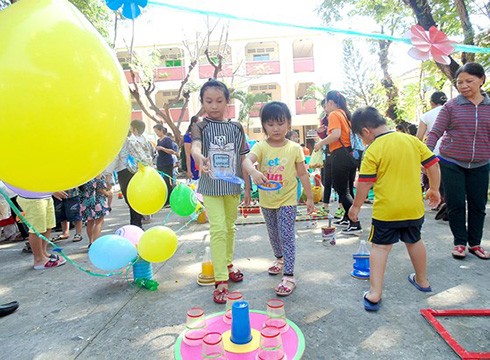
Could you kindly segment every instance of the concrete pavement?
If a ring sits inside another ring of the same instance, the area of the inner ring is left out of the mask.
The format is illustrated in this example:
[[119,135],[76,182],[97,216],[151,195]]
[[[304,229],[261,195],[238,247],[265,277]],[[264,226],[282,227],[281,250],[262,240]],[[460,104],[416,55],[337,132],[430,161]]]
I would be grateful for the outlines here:
[[[208,242],[208,224],[200,225],[193,222],[177,233],[180,247],[168,262],[153,265],[154,277],[160,284],[158,291],[154,292],[131,286],[124,277],[110,278],[90,276],[69,264],[59,268],[40,271],[32,270],[32,255],[20,253],[24,243],[0,243],[0,302],[19,301],[21,307],[13,314],[0,319],[0,359],[173,359],[173,344],[184,328],[186,310],[193,306],[202,306],[207,314],[225,310],[224,306],[212,303],[212,287],[200,287],[196,283],[204,248]],[[447,223],[433,220],[434,212],[427,211],[423,234],[428,250],[428,274],[434,292],[427,294],[417,291],[407,280],[407,275],[413,271],[404,244],[397,244],[390,255],[386,273],[382,309],[377,313],[365,313],[362,304],[362,295],[369,283],[351,277],[353,258],[359,244],[359,237],[337,237],[337,246],[325,247],[322,243],[320,226],[309,230],[303,222],[297,223],[298,241],[296,267],[298,286],[293,294],[285,299],[287,316],[301,328],[306,338],[306,348],[303,359],[458,359],[456,355],[420,314],[420,308],[457,309],[490,308],[490,261],[483,261],[470,254],[463,262],[452,259],[449,253],[453,243]],[[281,278],[266,274],[273,258],[264,224],[238,226],[235,263],[246,274],[243,283],[230,285],[232,289],[241,290],[252,309],[265,310],[266,300],[275,297],[273,290]],[[448,318],[440,320],[463,346],[471,351],[490,352],[490,321],[486,318]],[[124,201],[114,198],[113,211],[106,219],[103,233],[107,234],[128,223],[129,214]],[[76,244],[68,240],[58,243],[69,257],[90,269],[85,240]],[[361,238],[367,239],[371,205],[366,205],[361,214],[364,232]],[[172,214],[165,225],[177,231],[187,220]],[[169,210],[164,208],[145,228],[162,223]],[[490,248],[490,234],[487,219],[482,246]]]

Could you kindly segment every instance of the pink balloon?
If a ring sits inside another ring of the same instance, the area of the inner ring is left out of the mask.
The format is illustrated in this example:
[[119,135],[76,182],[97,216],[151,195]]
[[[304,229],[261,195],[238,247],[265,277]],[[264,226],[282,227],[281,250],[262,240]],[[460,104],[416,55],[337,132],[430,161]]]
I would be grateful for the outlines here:
[[133,245],[137,246],[140,239],[144,232],[140,227],[133,225],[126,225],[116,230],[115,234],[119,236],[123,237],[129,240]]
[[19,196],[30,199],[37,199],[46,198],[50,197],[53,194],[49,192],[48,193],[40,192],[34,192],[18,188],[4,182],[4,185],[11,190],[19,195]]

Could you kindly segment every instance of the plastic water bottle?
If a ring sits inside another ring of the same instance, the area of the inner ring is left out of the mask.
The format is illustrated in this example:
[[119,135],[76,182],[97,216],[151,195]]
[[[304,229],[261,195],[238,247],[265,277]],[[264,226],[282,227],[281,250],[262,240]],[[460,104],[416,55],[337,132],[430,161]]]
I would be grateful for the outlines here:
[[360,243],[359,247],[357,251],[357,254],[360,255],[370,255],[370,253],[365,240],[361,240]]
[[370,253],[367,247],[365,240],[361,240],[360,245],[356,253],[352,255],[354,261],[353,266],[353,271],[351,272],[351,276],[358,279],[364,280],[368,280],[370,277]]
[[202,275],[205,277],[213,278],[214,276],[214,269],[211,257],[210,247],[206,245],[205,251],[202,262]]

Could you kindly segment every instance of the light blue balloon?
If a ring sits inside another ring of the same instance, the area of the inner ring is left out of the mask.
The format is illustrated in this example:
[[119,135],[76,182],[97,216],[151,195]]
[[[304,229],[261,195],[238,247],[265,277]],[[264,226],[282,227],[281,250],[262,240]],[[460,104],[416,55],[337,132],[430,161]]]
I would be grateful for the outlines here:
[[89,258],[93,265],[99,269],[106,271],[113,271],[125,267],[137,257],[137,248],[127,239],[117,235],[112,234],[110,235],[105,235],[97,239],[91,246],[88,253]]

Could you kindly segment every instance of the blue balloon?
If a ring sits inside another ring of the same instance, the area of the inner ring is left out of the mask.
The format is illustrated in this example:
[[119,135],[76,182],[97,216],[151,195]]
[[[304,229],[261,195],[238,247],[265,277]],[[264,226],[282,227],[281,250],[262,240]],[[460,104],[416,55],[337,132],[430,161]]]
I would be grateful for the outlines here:
[[123,0],[106,0],[106,3],[109,8],[114,11],[118,10],[122,5],[123,4]]
[[120,236],[111,234],[112,235],[105,235],[97,239],[91,246],[88,253],[89,258],[93,265],[98,268],[105,271],[113,271],[125,267],[137,257],[137,249],[129,240]]
[[143,8],[147,6],[148,2],[147,0],[106,0],[107,6],[112,10],[117,11],[122,5],[122,14],[125,18],[130,19],[134,19],[141,14],[140,7]]

